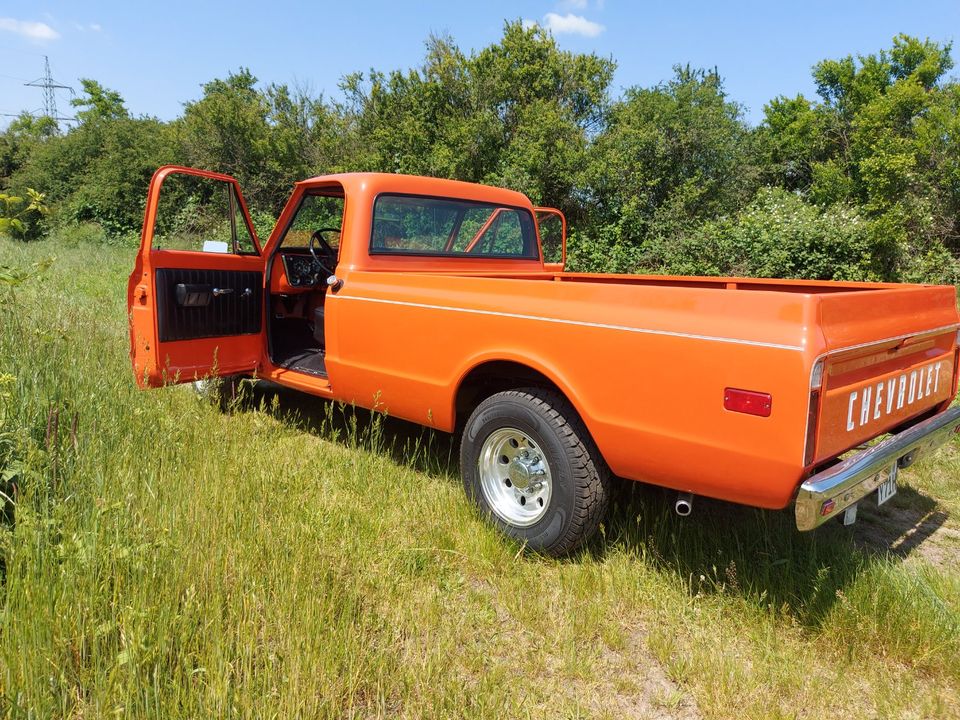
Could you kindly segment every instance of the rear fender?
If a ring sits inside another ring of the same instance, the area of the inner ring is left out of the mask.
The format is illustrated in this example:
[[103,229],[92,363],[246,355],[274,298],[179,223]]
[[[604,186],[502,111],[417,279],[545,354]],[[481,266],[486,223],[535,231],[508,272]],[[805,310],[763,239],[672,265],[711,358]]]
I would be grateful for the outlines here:
[[[588,410],[581,398],[571,391],[571,385],[560,370],[544,358],[520,353],[499,351],[486,353],[471,358],[458,375],[450,405],[451,428],[467,419],[457,417],[457,401],[464,384],[473,373],[479,370],[485,365],[501,362],[512,363],[523,366],[543,376],[559,390],[575,409],[589,430],[590,426],[590,418]],[[515,387],[523,386],[522,379]]]

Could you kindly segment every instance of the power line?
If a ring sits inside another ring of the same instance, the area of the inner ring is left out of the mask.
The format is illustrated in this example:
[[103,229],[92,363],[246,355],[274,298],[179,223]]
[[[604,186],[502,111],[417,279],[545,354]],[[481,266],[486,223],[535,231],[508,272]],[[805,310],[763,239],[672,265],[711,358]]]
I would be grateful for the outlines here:
[[44,75],[40,78],[30,82],[26,82],[25,86],[42,88],[44,93],[44,114],[49,117],[55,120],[68,120],[72,118],[60,118],[57,111],[56,100],[56,89],[68,90],[73,95],[75,95],[73,88],[67,85],[57,83],[52,76],[48,56],[44,55]]

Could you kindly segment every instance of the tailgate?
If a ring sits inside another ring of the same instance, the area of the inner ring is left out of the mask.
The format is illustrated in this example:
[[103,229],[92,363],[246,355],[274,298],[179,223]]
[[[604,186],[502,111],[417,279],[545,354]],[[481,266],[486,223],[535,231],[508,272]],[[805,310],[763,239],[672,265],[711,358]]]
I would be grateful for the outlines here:
[[956,392],[955,381],[957,366],[957,316],[955,288],[906,286],[901,288],[823,298],[821,306],[821,325],[829,348],[824,360],[820,410],[817,428],[815,462],[830,459],[949,402]]

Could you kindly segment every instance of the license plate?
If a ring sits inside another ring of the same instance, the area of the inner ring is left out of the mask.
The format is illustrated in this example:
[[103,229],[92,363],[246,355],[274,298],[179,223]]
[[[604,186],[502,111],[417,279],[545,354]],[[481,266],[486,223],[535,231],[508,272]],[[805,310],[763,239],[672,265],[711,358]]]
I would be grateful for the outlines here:
[[879,485],[877,491],[877,500],[878,506],[883,504],[897,493],[897,485],[898,463],[894,461],[888,475],[888,478]]

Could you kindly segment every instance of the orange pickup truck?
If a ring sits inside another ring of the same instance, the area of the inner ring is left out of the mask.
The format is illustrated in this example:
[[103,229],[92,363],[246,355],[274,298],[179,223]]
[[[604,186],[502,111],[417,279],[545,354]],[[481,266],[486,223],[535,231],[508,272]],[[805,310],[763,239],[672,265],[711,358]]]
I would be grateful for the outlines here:
[[[460,463],[466,492],[500,529],[535,550],[558,555],[574,549],[596,530],[608,505],[611,474],[676,489],[678,513],[689,513],[694,494],[775,510],[794,504],[798,530],[809,530],[840,514],[852,522],[858,502],[873,494],[881,503],[896,491],[897,472],[960,432],[960,408],[949,407],[957,392],[959,321],[954,287],[761,279],[604,275],[564,272],[565,222],[557,210],[533,207],[525,195],[504,189],[433,178],[367,173],[321,176],[298,183],[268,240],[258,241],[237,182],[228,176],[180,167],[158,169],[150,185],[139,253],[128,287],[132,361],[138,384],[153,387],[218,375],[259,377],[324,398],[363,406],[461,436]],[[188,217],[192,196],[166,188],[174,178],[213,184],[227,211],[219,240],[160,221],[159,210]],[[545,263],[544,248],[558,256]]]

